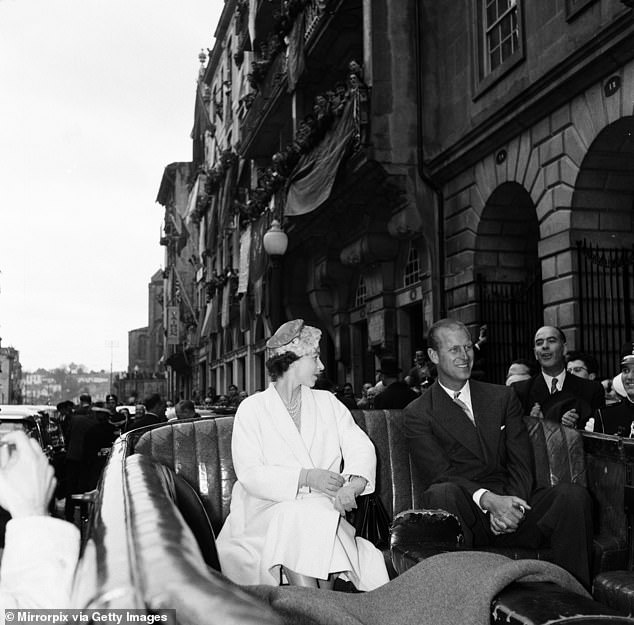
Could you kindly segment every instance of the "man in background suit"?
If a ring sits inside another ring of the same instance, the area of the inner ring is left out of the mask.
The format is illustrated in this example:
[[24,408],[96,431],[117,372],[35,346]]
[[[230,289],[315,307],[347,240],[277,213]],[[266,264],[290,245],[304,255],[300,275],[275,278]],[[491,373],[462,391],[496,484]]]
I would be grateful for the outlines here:
[[446,509],[460,519],[467,546],[487,546],[536,548],[550,541],[555,562],[576,576],[588,588],[590,584],[590,562],[592,543],[591,501],[586,489],[578,485],[561,483],[551,488],[535,489],[531,445],[523,420],[521,406],[512,388],[470,380],[474,357],[473,343],[467,328],[460,322],[444,318],[431,326],[428,340],[428,355],[437,367],[438,379],[427,392],[405,409],[404,427],[413,463],[427,487],[424,496],[425,507]]
[[522,404],[524,415],[538,416],[558,421],[567,426],[583,429],[588,419],[593,416],[595,411],[604,407],[605,401],[603,388],[599,383],[567,373],[565,356],[566,340],[562,330],[552,326],[543,326],[536,332],[534,340],[534,355],[542,371],[531,379],[512,384]]
[[418,394],[405,382],[400,379],[401,370],[398,366],[396,358],[389,356],[381,358],[379,371],[385,389],[374,398],[374,409],[401,409],[418,397]]

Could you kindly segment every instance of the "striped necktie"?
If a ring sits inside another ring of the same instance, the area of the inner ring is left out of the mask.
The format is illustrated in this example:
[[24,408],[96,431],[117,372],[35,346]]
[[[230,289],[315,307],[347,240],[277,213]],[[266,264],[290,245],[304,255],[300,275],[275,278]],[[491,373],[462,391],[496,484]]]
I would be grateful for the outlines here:
[[455,391],[453,397],[453,401],[459,406],[460,406],[465,413],[473,424],[475,427],[475,421],[474,417],[466,403],[462,401],[459,397],[461,391]]
[[559,390],[557,384],[558,386],[558,383],[557,378],[552,378],[551,384],[551,388],[550,390],[551,394],[555,394]]

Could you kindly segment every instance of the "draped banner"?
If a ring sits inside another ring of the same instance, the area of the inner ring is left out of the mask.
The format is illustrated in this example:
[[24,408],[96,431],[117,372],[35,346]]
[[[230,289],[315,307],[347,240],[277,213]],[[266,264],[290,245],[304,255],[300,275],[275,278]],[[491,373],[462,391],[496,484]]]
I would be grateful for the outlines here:
[[213,306],[211,301],[207,303],[206,308],[201,334],[201,338],[207,337],[210,333],[211,327],[211,318],[213,310]]
[[224,328],[228,327],[230,323],[230,300],[231,302],[230,287],[231,289],[229,282],[223,287],[222,298],[221,321],[221,327]]
[[295,90],[297,83],[305,68],[304,44],[305,28],[305,13],[303,10],[296,18],[288,37],[287,60],[287,90],[290,94]]
[[268,227],[267,219],[262,215],[253,225],[251,231],[250,258],[250,268],[249,268],[251,280],[254,282],[263,275],[267,262],[266,253],[263,247],[263,237]]
[[237,290],[238,294],[242,294],[246,293],[248,289],[249,273],[250,248],[251,246],[251,225],[250,222],[241,234],[240,239],[239,275],[238,288]]
[[186,220],[192,221],[191,217],[193,212],[196,208],[197,204],[199,184],[200,176],[198,176],[190,192],[187,205],[186,216]]
[[352,103],[348,102],[341,116],[327,133],[321,143],[314,149],[302,157],[295,169],[291,174],[286,206],[284,212],[285,216],[295,216],[309,213],[317,209],[330,195],[338,169],[350,142],[355,132],[355,127]]
[[167,306],[167,345],[176,345],[180,343],[180,306]]

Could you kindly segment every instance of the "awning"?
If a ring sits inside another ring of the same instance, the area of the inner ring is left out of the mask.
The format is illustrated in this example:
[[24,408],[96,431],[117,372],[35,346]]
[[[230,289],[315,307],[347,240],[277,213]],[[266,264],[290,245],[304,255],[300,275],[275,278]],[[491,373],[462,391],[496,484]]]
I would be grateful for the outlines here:
[[355,131],[352,101],[348,102],[341,116],[327,133],[321,143],[314,149],[302,157],[291,175],[286,204],[284,212],[285,216],[296,216],[309,213],[317,209],[330,195],[338,169]]

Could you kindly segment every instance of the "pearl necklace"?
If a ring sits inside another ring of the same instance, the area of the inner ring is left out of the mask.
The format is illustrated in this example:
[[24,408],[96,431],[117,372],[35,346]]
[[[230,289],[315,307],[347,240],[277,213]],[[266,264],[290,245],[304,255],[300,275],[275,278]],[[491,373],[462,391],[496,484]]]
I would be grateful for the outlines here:
[[284,402],[286,408],[293,421],[298,429],[300,429],[301,421],[301,391],[296,394],[296,397],[293,401],[293,396],[291,393],[291,401],[287,402]]

